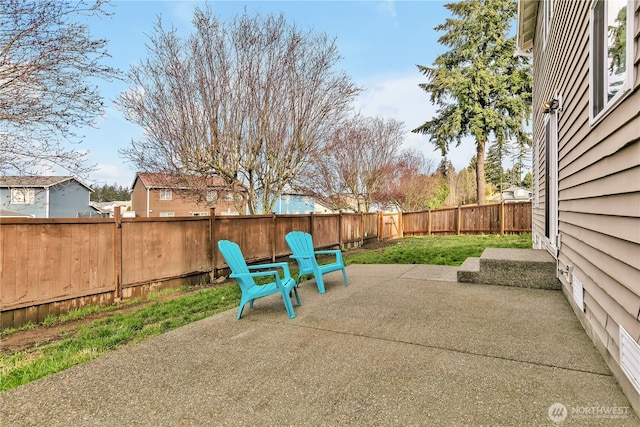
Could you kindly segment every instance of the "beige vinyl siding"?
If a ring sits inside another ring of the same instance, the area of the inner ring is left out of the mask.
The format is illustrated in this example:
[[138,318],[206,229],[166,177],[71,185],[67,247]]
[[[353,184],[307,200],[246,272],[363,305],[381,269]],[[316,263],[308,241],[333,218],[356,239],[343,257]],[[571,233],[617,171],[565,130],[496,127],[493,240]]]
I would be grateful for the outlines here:
[[640,48],[637,47],[640,46],[640,1],[635,1],[635,14],[634,18],[635,26],[635,33],[634,37],[635,43],[635,56],[634,61],[636,72],[635,74],[634,87],[640,86],[640,72],[636,71],[640,68]]
[[[582,283],[584,292],[584,312],[573,302],[571,278],[566,274],[558,275],[568,299],[628,395],[636,392],[628,384],[619,366],[619,329],[622,325],[636,342],[640,342],[640,72],[640,2],[635,2],[634,64],[633,87],[623,100],[592,126],[589,121],[590,49],[590,1],[558,0],[555,4],[551,32],[544,50],[541,41],[542,17],[539,12],[534,41],[534,116],[533,137],[538,181],[540,205],[533,202],[533,234],[544,238],[545,222],[545,117],[540,108],[541,103],[550,100],[556,92],[561,94],[563,111],[558,112],[558,228],[561,239],[557,255],[559,267],[571,266],[573,275]],[[638,408],[640,399],[637,394],[629,399]]]

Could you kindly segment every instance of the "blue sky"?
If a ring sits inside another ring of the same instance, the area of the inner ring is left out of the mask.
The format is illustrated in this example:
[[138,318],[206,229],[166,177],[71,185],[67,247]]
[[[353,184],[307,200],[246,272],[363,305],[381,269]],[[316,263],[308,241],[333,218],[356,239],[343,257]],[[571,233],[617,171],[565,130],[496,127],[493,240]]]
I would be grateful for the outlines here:
[[[220,18],[226,19],[242,12],[246,6],[248,12],[284,14],[285,18],[291,23],[336,37],[339,51],[343,59],[338,65],[350,75],[356,84],[366,89],[354,105],[363,115],[393,118],[404,122],[406,129],[404,147],[419,149],[436,162],[440,162],[440,155],[426,137],[409,132],[433,116],[435,109],[429,102],[428,94],[417,86],[427,80],[418,71],[416,65],[431,65],[436,57],[446,49],[436,42],[441,33],[434,31],[435,26],[445,21],[449,14],[444,1],[277,1],[210,1],[209,5]],[[112,0],[109,10],[114,14],[110,17],[92,20],[89,25],[93,37],[103,37],[109,40],[108,50],[112,58],[109,64],[125,71],[146,57],[146,43],[160,14],[165,27],[173,25],[186,35],[190,32],[192,12],[196,6],[205,7],[205,2],[169,0],[161,1]],[[96,121],[95,128],[83,129],[84,141],[79,148],[90,151],[89,162],[97,164],[98,169],[90,175],[88,182],[94,185],[111,184],[130,186],[135,175],[135,167],[119,157],[118,150],[129,146],[132,139],[140,139],[143,129],[124,120],[122,113],[114,106],[113,100],[129,87],[126,82],[99,82],[106,106],[105,114]],[[473,142],[466,142],[460,147],[452,149],[450,158],[457,170],[467,166],[474,152]]]

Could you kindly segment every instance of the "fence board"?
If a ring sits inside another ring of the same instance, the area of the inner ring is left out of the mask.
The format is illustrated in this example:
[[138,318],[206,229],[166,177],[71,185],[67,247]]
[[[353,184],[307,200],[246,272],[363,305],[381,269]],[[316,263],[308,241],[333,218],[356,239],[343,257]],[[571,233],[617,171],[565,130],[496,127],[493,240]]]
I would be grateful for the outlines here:
[[210,257],[209,246],[209,220],[205,217],[196,217],[178,221],[177,219],[137,221],[123,218],[122,225],[123,230],[122,237],[123,255],[122,270],[122,283],[124,287],[182,275],[187,271],[205,271],[210,269],[209,262]]
[[[2,269],[1,297],[0,301],[2,310],[62,299],[85,292],[92,293],[95,288],[104,288],[107,282],[111,288],[113,283],[112,262],[108,249],[114,245],[112,239],[104,241],[105,247],[101,247],[102,236],[105,232],[112,233],[113,225],[103,222],[90,223],[86,222],[77,223],[30,221],[25,221],[8,224],[3,221],[1,233],[2,237]],[[76,263],[72,263],[72,259],[79,259]],[[31,318],[33,313],[29,312],[27,317]]]
[[0,282],[1,286],[0,299],[0,305],[3,306],[14,301],[18,298],[17,291],[18,276],[21,270],[17,270],[17,263],[16,259],[18,243],[17,225],[12,227],[3,227],[0,233]]
[[436,234],[452,234],[457,232],[456,226],[457,210],[456,208],[446,208],[442,209],[436,210],[431,211],[431,233]]
[[340,229],[340,214],[323,214],[314,216],[314,228],[311,232],[313,238],[314,246],[317,248],[330,248],[339,245],[340,241],[339,231]]
[[428,211],[422,211],[418,212],[414,212],[408,213],[403,214],[403,235],[423,235],[429,233],[429,215]]
[[378,214],[374,213],[365,213],[363,219],[364,223],[363,230],[363,239],[366,240],[375,238],[379,238],[378,225]]
[[358,213],[341,214],[341,242],[343,247],[347,247],[360,246],[362,239],[362,225],[363,219],[362,214]]

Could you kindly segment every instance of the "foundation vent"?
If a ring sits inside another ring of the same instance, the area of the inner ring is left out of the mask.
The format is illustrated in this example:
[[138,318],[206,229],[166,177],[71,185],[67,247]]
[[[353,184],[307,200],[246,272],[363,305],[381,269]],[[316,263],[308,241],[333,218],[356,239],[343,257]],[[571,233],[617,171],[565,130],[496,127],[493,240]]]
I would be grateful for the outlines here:
[[579,306],[580,310],[584,312],[584,302],[583,297],[584,293],[583,290],[583,286],[579,279],[571,272],[572,292],[575,303]]
[[619,345],[620,353],[620,365],[635,388],[638,393],[640,393],[640,346],[626,331],[621,325],[619,328],[620,341]]

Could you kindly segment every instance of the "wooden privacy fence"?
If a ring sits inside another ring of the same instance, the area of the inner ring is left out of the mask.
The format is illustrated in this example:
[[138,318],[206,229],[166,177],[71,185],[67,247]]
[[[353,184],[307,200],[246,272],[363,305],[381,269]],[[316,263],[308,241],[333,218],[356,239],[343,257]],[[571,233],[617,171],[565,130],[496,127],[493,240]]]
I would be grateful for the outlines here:
[[531,221],[532,211],[530,202],[524,203],[508,203],[481,205],[464,206],[419,212],[403,213],[401,220],[403,235],[465,234],[502,234],[506,233],[515,234],[531,231]]
[[387,240],[409,235],[468,233],[518,233],[531,231],[531,203],[518,203],[455,208],[411,213],[359,213],[284,215],[216,216],[214,210],[209,217],[145,218],[121,218],[119,210],[112,219],[53,219],[3,218],[0,223],[0,328],[17,327],[29,322],[38,323],[50,315],[57,315],[87,305],[107,305],[121,300],[145,295],[152,290],[210,282],[226,265],[217,248],[216,241],[225,239],[237,242],[249,262],[280,259],[291,254],[283,237],[291,230],[302,230],[312,234],[316,248],[346,248],[360,246],[370,240]]

